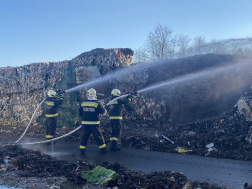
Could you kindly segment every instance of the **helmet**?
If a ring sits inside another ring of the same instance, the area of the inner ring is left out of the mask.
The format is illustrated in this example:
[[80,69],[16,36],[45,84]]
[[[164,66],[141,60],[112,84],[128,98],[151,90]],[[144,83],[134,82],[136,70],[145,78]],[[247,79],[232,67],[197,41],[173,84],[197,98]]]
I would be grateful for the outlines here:
[[52,97],[56,96],[56,92],[53,90],[49,90],[48,92],[48,96],[51,97]]
[[113,89],[111,93],[111,95],[116,96],[120,96],[121,94],[120,90],[116,89]]
[[87,97],[96,97],[96,90],[92,88],[90,88],[87,92]]

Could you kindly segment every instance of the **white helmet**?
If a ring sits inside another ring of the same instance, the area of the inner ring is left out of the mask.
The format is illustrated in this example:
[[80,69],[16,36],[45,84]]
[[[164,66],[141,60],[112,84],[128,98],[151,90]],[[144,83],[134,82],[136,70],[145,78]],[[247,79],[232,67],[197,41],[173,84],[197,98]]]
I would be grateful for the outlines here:
[[111,95],[116,96],[120,96],[121,94],[120,90],[116,89],[113,89],[111,93]]
[[51,97],[52,97],[56,96],[56,92],[53,90],[49,90],[48,92],[48,96]]
[[87,97],[96,97],[96,90],[92,88],[90,88],[87,92]]

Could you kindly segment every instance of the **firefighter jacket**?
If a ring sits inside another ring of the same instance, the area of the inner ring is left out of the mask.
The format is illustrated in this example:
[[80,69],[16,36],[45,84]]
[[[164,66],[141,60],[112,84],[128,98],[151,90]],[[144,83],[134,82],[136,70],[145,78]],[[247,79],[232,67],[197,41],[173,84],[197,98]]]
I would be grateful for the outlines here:
[[58,106],[62,104],[63,102],[63,98],[59,99],[58,99],[55,97],[47,97],[46,102],[47,107],[45,116],[48,117],[54,117],[58,116]]
[[[109,105],[109,113],[110,119],[122,119],[123,115],[123,110],[124,108],[123,103],[125,106],[129,106],[129,101],[130,103],[131,99],[126,97],[127,98],[124,98],[116,100],[110,104]],[[114,100],[112,99],[117,98],[117,96],[112,96],[111,100]]]
[[81,103],[81,107],[79,109],[79,116],[81,117],[82,123],[83,124],[98,124],[100,123],[99,118],[99,114],[101,114],[105,113],[105,110],[97,100],[87,100]]

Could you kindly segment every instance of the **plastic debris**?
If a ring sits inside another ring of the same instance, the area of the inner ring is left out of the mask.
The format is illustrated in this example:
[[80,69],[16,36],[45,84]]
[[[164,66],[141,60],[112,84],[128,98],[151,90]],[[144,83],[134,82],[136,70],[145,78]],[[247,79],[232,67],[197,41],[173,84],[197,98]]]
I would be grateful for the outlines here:
[[176,147],[176,151],[180,153],[184,153],[192,151],[193,150],[187,150],[183,148],[178,147],[177,149]]
[[214,145],[214,143],[210,143],[206,145],[206,148],[212,148]]
[[88,171],[84,171],[81,175],[81,177],[89,181],[90,182],[98,182],[102,185],[104,185],[108,183],[110,181],[115,179],[116,177],[116,172],[112,170],[104,168],[105,167],[98,166],[93,169],[94,170]]
[[219,151],[215,148],[208,148],[207,150],[208,152],[204,155],[206,156],[211,155],[209,154],[213,151]]
[[184,187],[182,188],[185,189],[192,189],[191,183],[186,183]]
[[163,135],[162,136],[163,138],[169,141],[173,144],[175,143],[167,137]]

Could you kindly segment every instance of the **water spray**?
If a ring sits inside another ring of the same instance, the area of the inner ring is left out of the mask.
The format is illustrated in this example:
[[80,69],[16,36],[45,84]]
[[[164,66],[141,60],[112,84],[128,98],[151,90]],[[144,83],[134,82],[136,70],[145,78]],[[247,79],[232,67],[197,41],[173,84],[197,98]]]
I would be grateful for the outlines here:
[[[172,79],[146,88],[140,90],[135,92],[129,92],[129,94],[126,94],[118,97],[112,100],[106,104],[106,106],[119,99],[132,95],[136,95],[140,93],[147,92],[147,91],[162,87],[167,87],[167,86],[181,83],[192,80],[201,78],[202,77],[213,76],[213,75],[222,73],[224,71],[231,71],[232,69],[236,70],[238,66],[227,66],[229,67],[225,67],[217,68],[205,71],[189,74],[175,78]],[[75,87],[71,89],[65,90],[67,91],[58,92],[58,94],[62,94],[75,91],[87,86],[91,84],[94,84],[98,82],[101,82],[112,77],[110,76],[107,78],[100,78],[97,80],[92,81],[84,84],[80,86]],[[30,122],[22,136],[14,143],[18,143],[24,136],[28,129],[35,114],[40,106],[45,100],[45,98],[39,105],[35,111]],[[61,136],[62,138],[69,135],[73,133],[81,128],[81,126],[71,132],[65,135]],[[59,137],[54,139],[35,143],[35,144],[40,143],[44,143],[60,139]],[[99,94],[97,95],[104,96],[104,94],[103,94]],[[32,144],[34,143],[29,143]]]

